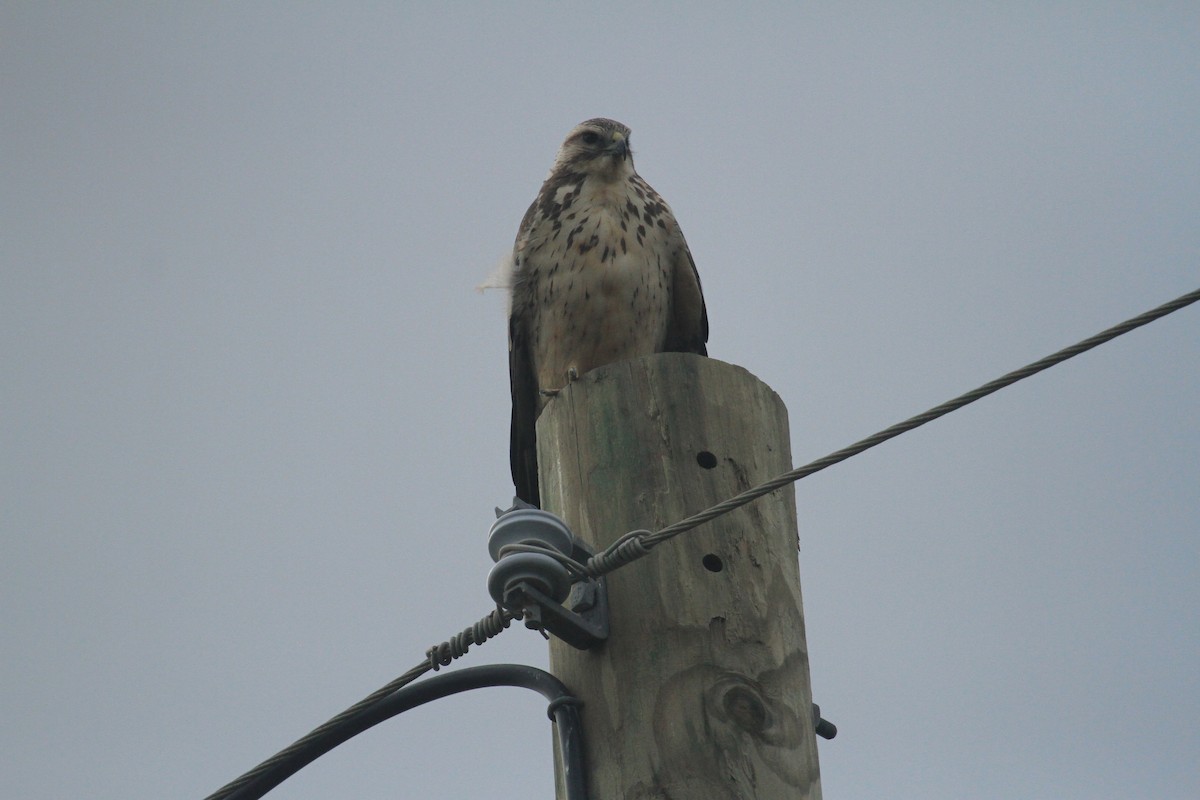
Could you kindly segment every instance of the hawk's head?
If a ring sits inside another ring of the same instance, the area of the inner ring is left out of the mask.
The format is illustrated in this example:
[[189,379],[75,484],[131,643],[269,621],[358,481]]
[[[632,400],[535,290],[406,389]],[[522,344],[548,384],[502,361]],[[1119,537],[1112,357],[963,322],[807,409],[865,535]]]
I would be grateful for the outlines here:
[[551,174],[563,171],[593,175],[610,180],[621,178],[634,172],[632,154],[629,143],[630,129],[621,123],[606,118],[594,118],[579,124],[568,135],[558,151]]

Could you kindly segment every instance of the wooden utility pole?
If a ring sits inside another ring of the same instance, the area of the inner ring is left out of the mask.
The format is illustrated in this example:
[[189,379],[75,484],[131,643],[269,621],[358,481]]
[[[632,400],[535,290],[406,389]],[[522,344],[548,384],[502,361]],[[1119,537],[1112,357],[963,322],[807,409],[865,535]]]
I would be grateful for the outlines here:
[[[612,629],[607,643],[592,651],[578,651],[555,639],[550,644],[551,670],[582,700],[589,796],[595,800],[649,800],[668,797],[695,800],[817,800],[821,796],[799,575],[794,491],[789,486],[670,541],[607,577]],[[791,468],[787,415],[783,403],[771,389],[741,367],[690,354],[663,354],[596,369],[571,384],[548,404],[537,424],[542,507],[561,516],[576,534],[600,550],[631,529],[659,529]]]

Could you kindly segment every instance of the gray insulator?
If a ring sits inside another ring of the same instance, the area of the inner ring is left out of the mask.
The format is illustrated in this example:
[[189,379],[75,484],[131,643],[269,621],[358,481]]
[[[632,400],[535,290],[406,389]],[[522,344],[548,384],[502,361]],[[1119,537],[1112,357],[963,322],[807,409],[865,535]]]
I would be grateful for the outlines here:
[[499,604],[503,605],[505,597],[509,588],[519,582],[526,582],[547,596],[558,602],[562,602],[569,594],[571,587],[571,577],[566,567],[551,556],[535,553],[525,553],[519,552],[509,554],[495,564],[489,573],[487,582],[490,595]]
[[488,547],[493,561],[500,561],[500,549],[506,545],[527,543],[550,547],[566,555],[571,554],[573,537],[570,530],[562,520],[553,514],[539,509],[528,508],[509,511],[496,520],[490,529]]

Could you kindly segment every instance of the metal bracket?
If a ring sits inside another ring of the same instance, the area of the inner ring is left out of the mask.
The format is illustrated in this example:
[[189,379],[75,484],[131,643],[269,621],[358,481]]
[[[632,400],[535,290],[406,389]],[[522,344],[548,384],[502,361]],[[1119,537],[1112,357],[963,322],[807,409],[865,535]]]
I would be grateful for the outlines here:
[[523,580],[509,588],[505,595],[503,605],[514,610],[518,608],[522,611],[524,623],[527,628],[547,631],[576,649],[585,650],[598,646],[607,640],[609,632],[609,619],[606,588],[604,578],[576,583],[565,603],[560,605]]

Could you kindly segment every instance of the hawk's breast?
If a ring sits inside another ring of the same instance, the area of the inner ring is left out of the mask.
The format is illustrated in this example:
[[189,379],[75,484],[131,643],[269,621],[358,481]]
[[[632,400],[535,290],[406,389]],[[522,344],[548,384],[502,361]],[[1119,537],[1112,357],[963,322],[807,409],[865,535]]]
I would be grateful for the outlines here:
[[662,351],[670,312],[670,279],[673,250],[669,216],[664,222],[661,201],[656,204],[637,186],[645,183],[629,181],[588,194],[585,184],[576,188],[581,191],[559,215],[559,226],[546,219],[541,224],[552,227],[535,252],[528,253],[527,263],[539,319],[533,351],[540,390],[555,390],[565,385],[570,369],[580,375],[598,366]]

